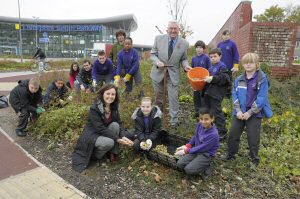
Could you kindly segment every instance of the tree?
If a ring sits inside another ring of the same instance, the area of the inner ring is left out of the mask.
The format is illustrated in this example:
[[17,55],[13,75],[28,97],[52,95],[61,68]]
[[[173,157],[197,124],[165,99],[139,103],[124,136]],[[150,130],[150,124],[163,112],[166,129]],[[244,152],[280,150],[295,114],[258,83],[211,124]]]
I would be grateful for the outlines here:
[[170,14],[173,20],[177,21],[180,25],[180,34],[182,38],[185,38],[192,35],[193,33],[193,32],[190,27],[191,26],[188,26],[186,22],[186,18],[184,16],[184,12],[187,4],[187,0],[168,0],[168,4],[167,6],[169,10],[169,14]]
[[294,4],[289,4],[285,9],[286,14],[286,18],[285,21],[289,22],[298,23],[296,24],[300,25],[300,7],[299,5],[297,6],[292,5]]
[[277,6],[279,5],[274,5],[276,6],[271,6],[270,8],[266,9],[264,13],[259,15],[255,15],[254,18],[255,19],[259,22],[283,22],[285,19],[285,9],[280,7]]
[[289,4],[286,8],[279,7],[278,5],[272,6],[270,8],[266,9],[264,13],[259,15],[255,15],[254,18],[255,19],[259,22],[289,22],[298,23],[296,24],[300,25],[300,6],[294,6],[293,4]]

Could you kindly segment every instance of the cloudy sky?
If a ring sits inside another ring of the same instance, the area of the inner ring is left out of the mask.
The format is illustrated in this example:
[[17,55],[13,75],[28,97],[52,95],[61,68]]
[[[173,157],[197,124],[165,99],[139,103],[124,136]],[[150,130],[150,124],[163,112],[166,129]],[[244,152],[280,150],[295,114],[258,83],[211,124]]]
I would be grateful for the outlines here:
[[[42,19],[78,19],[101,18],[126,14],[134,14],[138,22],[138,29],[131,35],[135,43],[140,44],[148,44],[152,45],[155,35],[159,34],[155,27],[157,25],[160,29],[165,30],[167,23],[171,18],[168,12],[168,0],[93,0],[20,0],[21,17],[28,18],[32,18],[32,16],[36,16]],[[187,39],[192,44],[197,40],[201,39],[208,44],[241,1],[239,0],[189,0],[185,10],[185,15],[188,24],[195,33]],[[286,7],[288,4],[299,5],[299,0],[252,0],[253,16],[262,13],[271,6],[277,4],[282,7]],[[0,0],[0,16],[5,16],[18,17],[18,0]]]

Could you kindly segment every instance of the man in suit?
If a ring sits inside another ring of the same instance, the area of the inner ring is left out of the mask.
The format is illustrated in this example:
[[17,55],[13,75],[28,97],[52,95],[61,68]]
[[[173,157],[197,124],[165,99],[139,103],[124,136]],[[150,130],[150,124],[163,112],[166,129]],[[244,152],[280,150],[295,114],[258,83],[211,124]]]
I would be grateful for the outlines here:
[[[166,71],[166,76],[167,80],[166,81],[168,93],[170,109],[171,121],[171,127],[175,128],[178,126],[179,102],[179,96],[178,92],[180,81],[180,67],[183,67],[184,71],[189,71],[191,68],[188,63],[187,50],[189,46],[187,41],[186,41],[178,35],[180,30],[178,22],[174,21],[170,21],[168,24],[167,34],[163,35],[156,36],[153,47],[151,51],[151,59],[153,62],[153,66],[151,72],[151,76],[153,83],[155,93],[156,97],[156,104],[162,108],[163,99],[164,83],[164,75]],[[164,67],[169,65],[174,67]]]

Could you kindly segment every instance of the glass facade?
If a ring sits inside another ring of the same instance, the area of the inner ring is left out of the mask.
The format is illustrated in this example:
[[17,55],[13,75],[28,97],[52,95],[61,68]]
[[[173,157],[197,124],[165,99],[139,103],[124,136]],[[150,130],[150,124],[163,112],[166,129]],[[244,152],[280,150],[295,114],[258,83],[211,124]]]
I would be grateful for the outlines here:
[[[84,57],[84,53],[85,49],[91,49],[94,47],[94,43],[115,43],[115,32],[119,29],[109,25],[109,23],[103,24],[92,23],[88,24],[87,23],[81,24],[56,24],[28,23],[22,22],[21,26],[22,40],[22,47],[23,55],[32,56],[36,50],[36,46],[41,47],[46,54],[47,57],[64,57],[68,58],[77,57],[79,58]],[[0,54],[19,54],[19,34],[18,23],[12,22],[0,21]],[[130,31],[126,31],[126,35],[130,35]]]

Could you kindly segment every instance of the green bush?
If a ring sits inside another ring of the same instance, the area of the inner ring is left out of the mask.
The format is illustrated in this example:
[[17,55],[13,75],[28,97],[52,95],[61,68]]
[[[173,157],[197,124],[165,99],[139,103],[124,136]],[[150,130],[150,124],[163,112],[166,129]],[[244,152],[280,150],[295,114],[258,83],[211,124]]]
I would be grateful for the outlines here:
[[300,124],[300,117],[291,111],[288,111],[281,115],[276,115],[272,118],[266,121],[265,122],[263,128],[264,133],[262,143],[262,149],[260,150],[260,154],[262,163],[274,170],[274,174],[280,177],[299,176],[300,174]]

